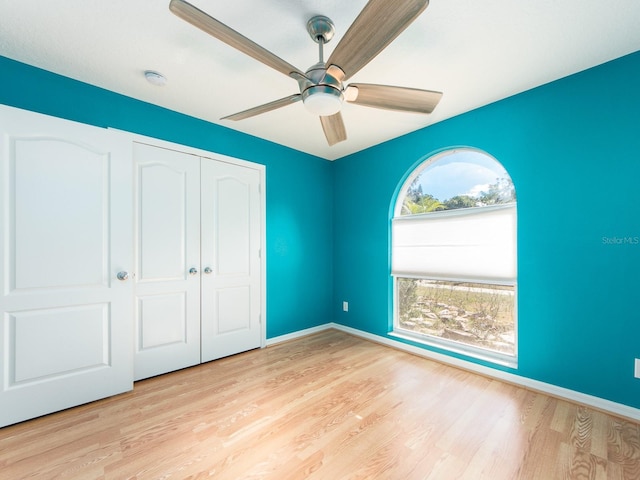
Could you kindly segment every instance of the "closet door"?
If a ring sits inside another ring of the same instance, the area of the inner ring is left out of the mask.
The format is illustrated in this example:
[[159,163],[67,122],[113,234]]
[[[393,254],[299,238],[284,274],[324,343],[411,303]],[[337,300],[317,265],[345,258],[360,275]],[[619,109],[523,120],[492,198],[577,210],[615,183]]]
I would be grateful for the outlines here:
[[261,262],[260,257],[261,235],[261,217],[260,172],[255,169],[225,162],[203,159],[201,167],[202,217],[201,229],[202,275],[202,362],[261,347]]
[[200,363],[200,157],[167,149],[134,143],[134,155],[136,170],[136,266],[135,289],[136,293],[135,312],[136,347],[135,352],[135,380],[141,379]]
[[132,265],[132,178],[130,141],[119,133],[7,107],[0,106],[0,330],[0,427],[126,391],[133,387],[132,311],[133,283],[128,277]]

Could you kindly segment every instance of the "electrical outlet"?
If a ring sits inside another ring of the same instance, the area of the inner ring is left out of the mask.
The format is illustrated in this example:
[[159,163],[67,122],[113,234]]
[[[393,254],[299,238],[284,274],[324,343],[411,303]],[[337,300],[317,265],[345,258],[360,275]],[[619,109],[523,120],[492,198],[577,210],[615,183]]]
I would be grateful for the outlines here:
[[640,378],[640,359],[635,358],[635,370],[634,374],[635,378]]
[[[348,312],[349,310],[349,305],[347,301],[343,301],[343,310],[344,312]],[[638,367],[638,365],[636,365],[636,370]]]

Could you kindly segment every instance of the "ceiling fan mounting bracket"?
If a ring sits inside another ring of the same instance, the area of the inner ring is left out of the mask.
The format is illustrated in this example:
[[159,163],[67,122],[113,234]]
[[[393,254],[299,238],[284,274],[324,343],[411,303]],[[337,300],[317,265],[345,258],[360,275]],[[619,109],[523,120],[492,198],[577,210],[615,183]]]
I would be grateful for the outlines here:
[[335,33],[335,25],[327,16],[318,15],[311,18],[307,23],[307,30],[312,39],[317,43],[321,41],[326,44],[332,39]]

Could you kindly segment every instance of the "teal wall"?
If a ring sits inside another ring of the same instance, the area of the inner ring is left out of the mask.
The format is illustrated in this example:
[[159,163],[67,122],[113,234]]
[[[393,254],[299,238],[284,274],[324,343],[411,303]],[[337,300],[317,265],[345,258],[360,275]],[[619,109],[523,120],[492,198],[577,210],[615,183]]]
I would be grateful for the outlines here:
[[136,100],[0,57],[0,103],[103,127],[112,127],[247,160],[266,165],[267,265],[267,336],[272,337],[323,324],[331,317],[332,291],[332,211],[326,207],[332,203],[332,164],[328,161]]
[[[640,52],[476,110],[339,160],[334,165],[334,319],[339,323],[385,337],[391,325],[390,236],[390,213],[399,185],[419,162],[436,152],[462,145],[481,149],[494,156],[508,169],[518,192],[518,337],[519,367],[513,373],[613,401],[640,408],[640,379],[633,378],[634,359],[640,357],[640,244],[614,244],[614,238],[640,238]],[[349,313],[342,312],[342,300],[349,301]]]
[[[490,105],[336,161],[330,162],[0,57],[0,103],[101,126],[109,126],[264,164],[267,172],[267,280],[268,338],[334,321],[385,337],[391,326],[390,237],[390,213],[398,186],[415,166],[432,153],[457,146],[477,147],[494,156],[508,169],[518,191],[519,316],[519,367],[512,373],[640,408],[640,380],[633,378],[633,359],[640,355],[640,244],[607,244],[604,239],[640,236],[640,91],[640,52]],[[350,301],[349,313],[342,312],[342,300]]]

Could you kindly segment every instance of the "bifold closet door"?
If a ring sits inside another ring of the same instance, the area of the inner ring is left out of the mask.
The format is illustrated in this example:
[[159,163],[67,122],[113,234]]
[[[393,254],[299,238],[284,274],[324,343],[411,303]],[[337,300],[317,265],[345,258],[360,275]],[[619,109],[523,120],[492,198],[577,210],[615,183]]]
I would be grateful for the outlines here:
[[8,107],[0,106],[0,320],[0,427],[130,390],[133,386],[132,282],[129,277],[133,263],[132,246],[132,196],[131,141],[120,133]]
[[261,285],[262,277],[260,254],[262,229],[261,218],[260,173],[256,169],[226,162],[203,159],[201,166],[201,247],[203,274],[202,279],[201,357],[204,362],[260,347],[261,343]]
[[262,278],[260,252],[262,237],[262,199],[260,191],[261,170],[237,164],[205,158],[173,150],[136,143],[134,147],[136,204],[135,346],[135,380],[141,379],[256,348],[261,346]]
[[200,363],[200,157],[176,151],[138,143],[134,143],[136,216],[135,247],[136,266],[135,289],[135,380],[142,379]]

